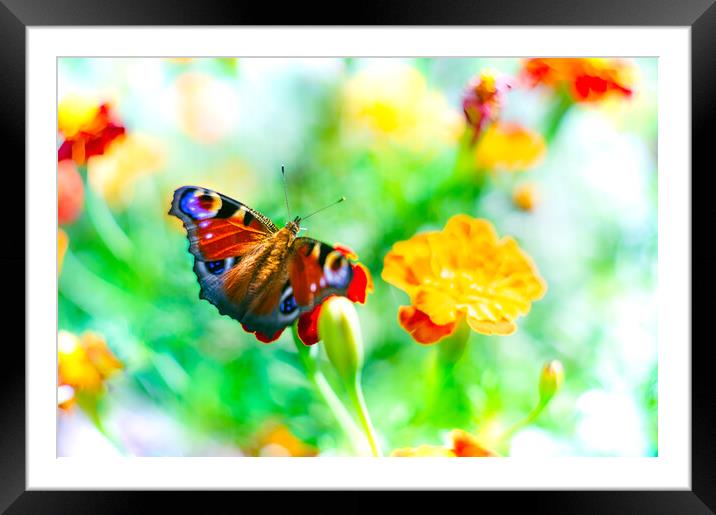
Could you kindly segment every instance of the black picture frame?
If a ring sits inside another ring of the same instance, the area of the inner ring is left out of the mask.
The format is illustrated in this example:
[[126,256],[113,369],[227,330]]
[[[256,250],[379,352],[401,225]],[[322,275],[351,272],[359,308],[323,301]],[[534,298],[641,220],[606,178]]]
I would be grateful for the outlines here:
[[[308,24],[341,25],[348,21],[360,25],[475,25],[686,26],[691,28],[692,121],[692,273],[697,275],[702,292],[714,275],[706,270],[709,254],[695,255],[694,244],[712,239],[704,236],[705,225],[714,219],[714,209],[695,202],[694,194],[709,195],[703,179],[713,173],[708,127],[716,125],[716,0],[671,1],[667,0],[534,0],[528,3],[517,0],[459,0],[448,3],[405,0],[356,4],[334,10],[326,6],[298,3],[279,6],[257,3],[173,0],[0,0],[0,118],[2,155],[5,160],[4,192],[13,205],[6,212],[19,213],[32,208],[32,195],[25,188],[25,144],[26,27],[53,25],[265,25]],[[5,225],[6,234],[0,259],[5,275],[6,308],[3,329],[14,329],[19,335],[6,335],[3,345],[3,372],[0,378],[0,507],[10,513],[128,513],[148,511],[148,498],[157,499],[165,510],[177,505],[188,506],[186,493],[26,491],[25,361],[24,332],[25,309],[25,277],[33,272],[25,267],[24,228]],[[551,491],[450,493],[461,499],[466,495],[480,498],[467,503],[498,504],[502,510],[523,503],[533,512],[558,513],[716,513],[716,442],[714,427],[716,392],[712,378],[713,361],[708,359],[710,339],[696,337],[692,325],[692,482],[690,491]],[[350,492],[341,501],[344,511],[364,511],[372,508],[371,493]],[[290,503],[311,507],[327,505],[325,492],[296,492]],[[255,501],[277,503],[271,493],[248,492],[220,493],[230,503],[241,495],[241,505]],[[692,287],[692,320],[702,320],[710,303],[697,302]],[[205,504],[212,492],[201,492],[194,500]],[[412,498],[423,504],[425,495],[414,492]],[[335,14],[346,8],[346,17]],[[696,176],[701,188],[693,187]]]

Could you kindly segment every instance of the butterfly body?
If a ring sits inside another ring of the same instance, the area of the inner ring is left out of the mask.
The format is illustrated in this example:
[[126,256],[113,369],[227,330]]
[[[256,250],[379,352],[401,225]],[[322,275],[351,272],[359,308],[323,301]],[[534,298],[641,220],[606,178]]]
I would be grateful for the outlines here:
[[209,189],[191,186],[176,189],[169,213],[182,220],[189,239],[189,249],[194,258],[194,270],[200,286],[200,297],[214,304],[221,314],[229,316],[240,322],[246,331],[253,332],[260,341],[273,341],[300,316],[311,311],[330,295],[343,295],[364,302],[367,273],[362,267],[349,261],[350,254],[340,247],[334,247],[310,238],[298,237],[301,219],[297,217],[279,229],[266,217],[239,202]]

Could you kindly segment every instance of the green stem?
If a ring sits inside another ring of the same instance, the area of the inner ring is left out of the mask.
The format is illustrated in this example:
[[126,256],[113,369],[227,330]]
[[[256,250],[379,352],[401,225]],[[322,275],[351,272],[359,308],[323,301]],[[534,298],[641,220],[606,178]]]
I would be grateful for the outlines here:
[[531,411],[528,415],[511,426],[503,433],[499,440],[504,443],[511,439],[516,432],[529,425],[539,416],[548,404],[550,399],[541,399],[538,403]]
[[425,396],[426,402],[413,418],[412,423],[419,424],[432,418],[432,416],[440,407],[440,401],[446,398],[453,376],[454,367],[464,353],[471,333],[468,324],[463,320],[457,326],[454,333],[437,343],[433,352],[428,361],[428,368],[426,376],[426,391]]
[[103,423],[99,414],[99,399],[97,395],[85,393],[79,393],[76,397],[77,404],[88,417],[95,427],[115,449],[123,455],[127,454],[122,445],[113,438],[107,430]]
[[320,370],[316,358],[317,348],[314,346],[309,347],[303,344],[297,334],[296,323],[292,328],[293,339],[297,349],[299,357],[304,367],[308,379],[328,407],[351,444],[356,453],[362,454],[364,449],[362,434],[351,417],[347,409],[336,394],[323,374]]
[[364,431],[370,445],[372,453],[376,457],[382,457],[382,453],[380,447],[373,424],[372,424],[360,383],[360,374],[358,374],[353,382],[346,384],[349,397],[353,404],[359,418],[360,424]]
[[438,359],[441,365],[445,367],[451,367],[455,365],[465,352],[471,331],[467,323],[464,319],[457,323],[454,333],[437,343],[438,347]]
[[126,261],[130,259],[134,249],[131,241],[119,225],[107,205],[93,190],[89,182],[86,188],[86,198],[87,212],[92,223],[99,237],[110,251],[119,259]]
[[547,126],[544,133],[544,137],[547,143],[551,143],[556,135],[563,121],[565,116],[569,110],[574,104],[574,102],[569,92],[563,89],[559,89],[557,92],[557,100],[553,107],[547,122]]

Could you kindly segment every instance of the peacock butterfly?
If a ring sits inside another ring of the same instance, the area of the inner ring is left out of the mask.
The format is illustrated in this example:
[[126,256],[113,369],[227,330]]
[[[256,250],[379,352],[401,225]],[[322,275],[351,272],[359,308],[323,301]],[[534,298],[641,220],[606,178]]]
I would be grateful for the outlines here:
[[193,186],[184,186],[175,191],[169,213],[182,221],[189,240],[189,251],[194,257],[194,270],[200,286],[200,297],[212,303],[222,315],[226,315],[240,322],[245,330],[254,334],[258,340],[267,343],[278,339],[284,329],[301,317],[298,326],[299,336],[306,345],[317,342],[315,324],[320,303],[333,294],[344,296],[355,302],[365,303],[366,293],[372,289],[370,274],[366,268],[355,261],[356,255],[343,245],[332,246],[310,238],[298,236],[302,217],[296,217],[279,229],[265,216],[242,203],[209,189]]

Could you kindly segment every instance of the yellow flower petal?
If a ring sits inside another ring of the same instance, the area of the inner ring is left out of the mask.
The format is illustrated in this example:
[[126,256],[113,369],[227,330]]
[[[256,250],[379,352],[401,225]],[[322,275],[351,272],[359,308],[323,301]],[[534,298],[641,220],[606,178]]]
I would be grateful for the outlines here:
[[514,333],[516,329],[516,324],[505,320],[497,321],[486,320],[475,316],[468,315],[467,318],[468,325],[476,332],[487,335],[509,335]]
[[411,294],[413,287],[417,286],[427,277],[432,276],[431,259],[431,249],[428,241],[429,235],[419,235],[406,242],[397,242],[384,260],[384,267],[381,276],[384,280],[402,289]]
[[444,325],[455,322],[457,317],[457,307],[454,298],[450,295],[437,289],[420,288],[412,301],[415,308],[429,315],[431,322],[437,325]]
[[96,98],[74,94],[64,96],[58,105],[58,130],[63,134],[65,138],[71,138],[76,135],[81,128],[91,123],[99,111],[99,103]]

